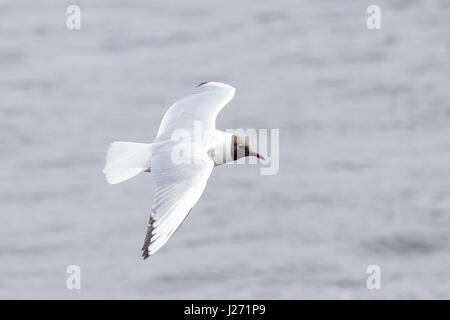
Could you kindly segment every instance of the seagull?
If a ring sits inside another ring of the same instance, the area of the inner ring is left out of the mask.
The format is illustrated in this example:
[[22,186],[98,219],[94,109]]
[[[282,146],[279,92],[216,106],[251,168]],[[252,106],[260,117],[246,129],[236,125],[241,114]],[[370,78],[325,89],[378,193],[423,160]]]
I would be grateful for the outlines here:
[[164,245],[183,222],[199,199],[205,188],[208,179],[214,167],[237,160],[243,157],[252,156],[264,160],[263,156],[251,149],[246,139],[215,128],[216,117],[222,108],[234,97],[235,87],[219,82],[204,82],[195,87],[191,93],[173,104],[164,115],[155,139],[152,144],[118,141],[112,142],[109,146],[103,171],[109,184],[118,184],[144,172],[152,172],[156,186],[155,194],[141,256],[146,259],[157,251]]

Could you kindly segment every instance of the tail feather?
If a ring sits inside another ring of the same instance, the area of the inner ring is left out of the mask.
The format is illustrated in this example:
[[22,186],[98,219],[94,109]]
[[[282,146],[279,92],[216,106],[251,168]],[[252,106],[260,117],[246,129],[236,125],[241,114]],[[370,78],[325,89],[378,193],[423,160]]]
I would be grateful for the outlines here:
[[124,142],[116,141],[111,143],[107,152],[105,166],[103,170],[107,181],[111,184],[116,184],[127,180],[145,171],[150,170],[150,164],[152,153],[152,144],[137,143],[131,142]]

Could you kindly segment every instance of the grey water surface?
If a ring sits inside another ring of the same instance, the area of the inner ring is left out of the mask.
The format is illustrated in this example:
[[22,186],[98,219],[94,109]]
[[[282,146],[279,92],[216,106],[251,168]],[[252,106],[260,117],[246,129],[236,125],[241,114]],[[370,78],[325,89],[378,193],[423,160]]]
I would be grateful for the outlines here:
[[[211,299],[370,299],[450,299],[450,1],[379,0],[375,1],[181,1],[87,1],[16,0],[0,2],[0,298],[66,299],[121,298],[153,299],[184,298]],[[102,173],[107,146],[113,140],[152,142],[166,108],[200,82],[213,80],[236,86],[236,96],[218,117],[217,128],[271,128],[280,130],[279,172],[275,175],[260,175],[260,165],[228,165],[215,168],[203,195],[183,225],[157,254],[144,262],[140,256],[155,187],[150,173],[118,185],[107,185]],[[72,3],[81,7],[81,30],[68,31],[66,8]],[[381,7],[381,30],[366,29],[367,8],[372,3]],[[381,269],[381,290],[367,290],[367,266],[378,265]],[[81,266],[81,290],[67,290],[68,265]]]

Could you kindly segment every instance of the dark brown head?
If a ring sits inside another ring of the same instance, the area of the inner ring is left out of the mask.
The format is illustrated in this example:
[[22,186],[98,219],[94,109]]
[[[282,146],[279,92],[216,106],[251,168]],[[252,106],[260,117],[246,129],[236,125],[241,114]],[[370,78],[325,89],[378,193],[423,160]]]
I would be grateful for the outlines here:
[[237,160],[243,157],[252,156],[265,160],[263,156],[258,153],[252,151],[249,146],[248,142],[244,139],[233,134],[232,139],[232,154],[233,160]]

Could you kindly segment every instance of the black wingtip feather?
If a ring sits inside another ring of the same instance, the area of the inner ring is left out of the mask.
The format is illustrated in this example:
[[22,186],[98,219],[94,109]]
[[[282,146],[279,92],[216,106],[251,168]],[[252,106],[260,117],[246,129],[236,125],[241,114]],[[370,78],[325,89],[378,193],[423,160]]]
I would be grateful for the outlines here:
[[153,217],[150,217],[146,235],[145,237],[144,244],[141,250],[143,251],[142,254],[142,256],[144,260],[148,258],[150,256],[148,248],[150,246],[151,242],[151,238],[153,229],[153,225],[154,221]]

